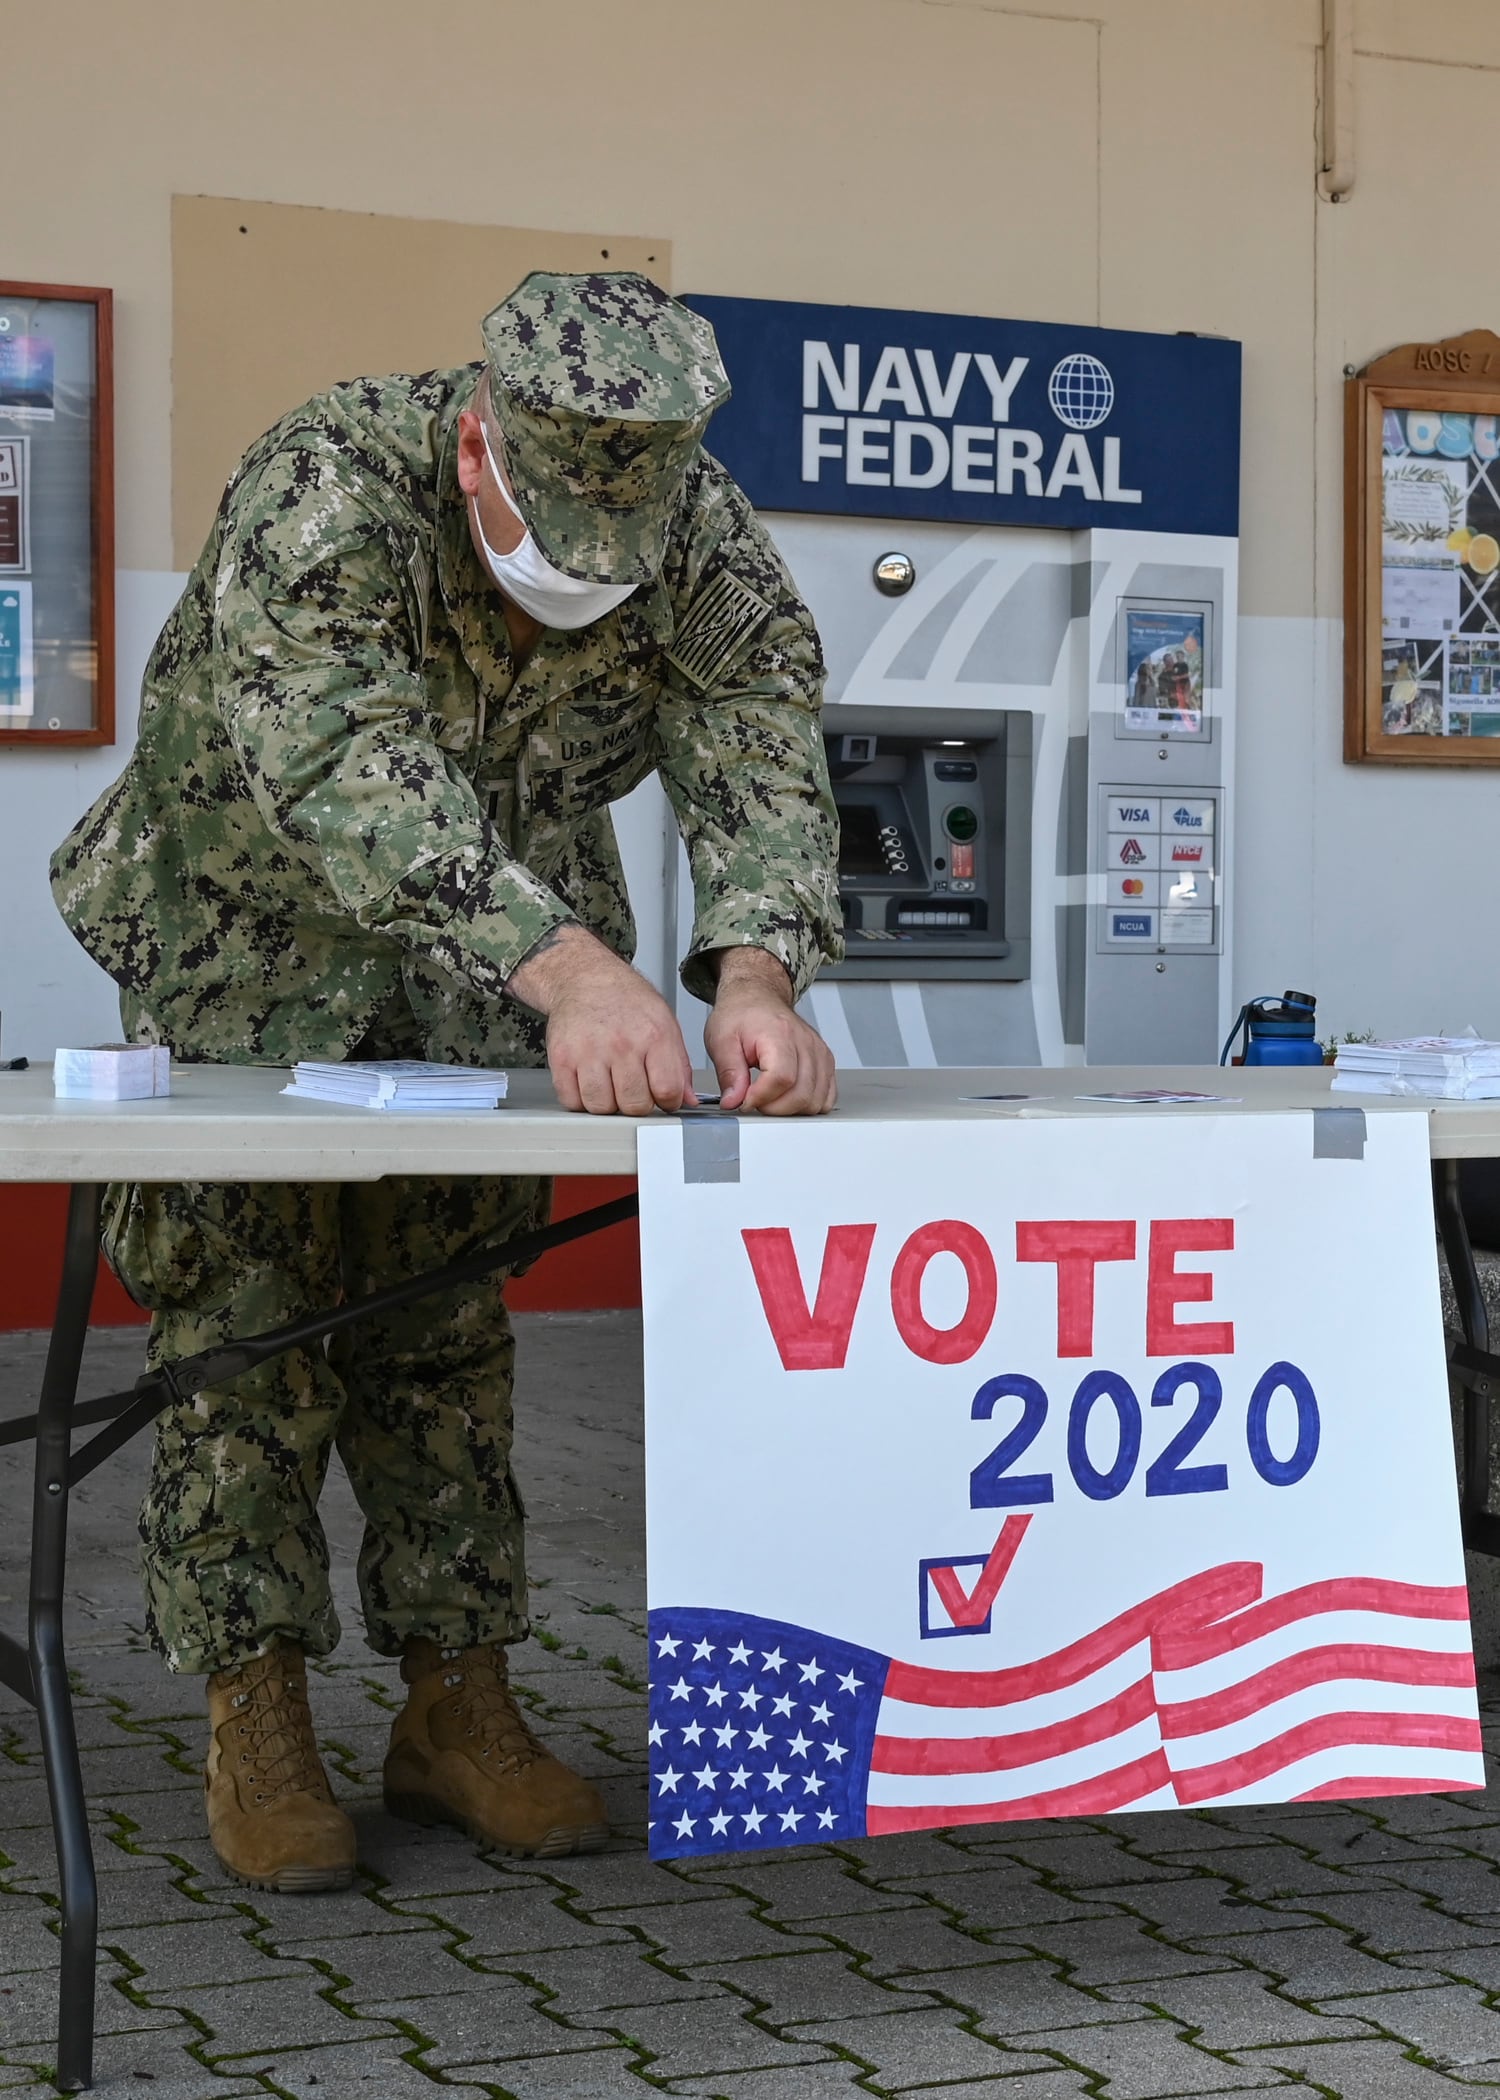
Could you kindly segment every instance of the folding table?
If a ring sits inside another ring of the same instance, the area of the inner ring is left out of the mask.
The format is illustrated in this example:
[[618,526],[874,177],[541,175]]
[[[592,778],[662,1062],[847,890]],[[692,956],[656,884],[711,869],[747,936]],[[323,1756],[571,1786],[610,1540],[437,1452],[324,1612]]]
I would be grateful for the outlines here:
[[[92,2083],[97,1890],[66,1667],[63,1627],[69,1490],[169,1404],[377,1312],[526,1260],[635,1214],[636,1198],[627,1196],[376,1294],[157,1368],[124,1393],[79,1401],[77,1384],[96,1278],[103,1185],[113,1181],[371,1181],[393,1174],[630,1174],[635,1172],[637,1119],[568,1114],[557,1107],[545,1073],[514,1073],[506,1107],[481,1115],[406,1115],[284,1099],[281,1070],[176,1065],[171,1099],[116,1103],[54,1100],[48,1070],[0,1075],[0,1181],[71,1186],[60,1292],[36,1415],[0,1421],[0,1443],[36,1441],[28,1628],[24,1642],[0,1633],[0,1682],[37,1708],[59,1868],[62,1920],[58,2077],[65,2090]],[[1416,1106],[1411,1100],[1330,1094],[1327,1072],[1177,1067],[865,1071],[842,1074],[839,1119],[875,1123],[1051,1113],[1140,1115],[1347,1109],[1373,1114]],[[1490,1402],[1500,1364],[1491,1354],[1484,1302],[1458,1199],[1457,1160],[1500,1156],[1500,1102],[1430,1105],[1436,1217],[1452,1273],[1462,1333],[1450,1346],[1450,1364],[1466,1395],[1462,1503],[1465,1544],[1500,1555],[1500,1517],[1489,1512]],[[1082,1089],[1095,1093],[1166,1087],[1242,1097],[1237,1107],[1123,1108],[1077,1100]],[[1030,1097],[1024,1104],[966,1098],[1008,1094]],[[105,1424],[75,1449],[75,1430]]]

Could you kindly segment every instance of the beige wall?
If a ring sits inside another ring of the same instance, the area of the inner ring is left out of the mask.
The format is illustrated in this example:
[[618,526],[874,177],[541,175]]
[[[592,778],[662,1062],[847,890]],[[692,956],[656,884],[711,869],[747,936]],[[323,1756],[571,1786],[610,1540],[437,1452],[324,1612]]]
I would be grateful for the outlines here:
[[[1440,863],[1450,899],[1492,892],[1493,777],[1343,769],[1338,752],[1342,369],[1401,341],[1500,322],[1488,242],[1500,180],[1500,9],[1495,0],[1356,0],[1356,186],[1339,206],[1315,194],[1320,0],[666,0],[140,0],[110,8],[101,0],[1,0],[0,116],[9,169],[4,269],[13,276],[109,284],[117,290],[120,562],[129,571],[171,568],[171,205],[174,191],[580,233],[604,227],[670,240],[677,288],[1226,333],[1245,344],[1241,773],[1236,866],[1240,992],[1309,975],[1334,993],[1336,1025],[1500,1024],[1500,972],[1475,971],[1432,913],[1429,874]],[[63,762],[34,753],[0,766],[0,875],[4,875],[7,780],[31,787]],[[48,839],[14,846],[28,884]],[[65,790],[80,805],[98,781],[79,772]]]
[[434,0],[416,12],[400,0],[151,0],[112,10],[95,0],[5,1],[4,127],[9,166],[26,172],[25,209],[11,187],[6,266],[13,274],[113,284],[119,296],[121,562],[135,568],[169,565],[170,198],[174,190],[569,231],[615,226],[671,239],[683,288],[1224,332],[1245,341],[1247,426],[1244,603],[1249,612],[1311,612],[1318,539],[1318,608],[1336,611],[1337,372],[1397,340],[1494,319],[1478,260],[1500,174],[1500,11],[1491,0],[1358,0],[1358,185],[1346,205],[1319,204],[1313,187],[1318,0],[952,0]]

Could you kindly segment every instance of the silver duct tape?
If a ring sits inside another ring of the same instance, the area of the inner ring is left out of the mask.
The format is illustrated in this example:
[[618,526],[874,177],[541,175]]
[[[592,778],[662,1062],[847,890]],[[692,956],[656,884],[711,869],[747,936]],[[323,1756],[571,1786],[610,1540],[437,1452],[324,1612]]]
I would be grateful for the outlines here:
[[1367,1133],[1365,1111],[1352,1107],[1332,1107],[1312,1110],[1314,1159],[1363,1159]]
[[684,1117],[682,1124],[683,1158],[683,1177],[686,1184],[719,1183],[738,1183],[740,1179],[739,1136],[738,1120],[732,1114]]

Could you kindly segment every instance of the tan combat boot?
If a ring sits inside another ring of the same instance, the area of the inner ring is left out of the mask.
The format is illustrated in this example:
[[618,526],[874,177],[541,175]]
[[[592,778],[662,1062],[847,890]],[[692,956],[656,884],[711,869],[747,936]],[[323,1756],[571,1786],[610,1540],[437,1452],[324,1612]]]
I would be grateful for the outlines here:
[[460,1651],[443,1649],[429,1639],[412,1639],[405,1647],[401,1673],[410,1690],[406,1706],[395,1722],[384,1769],[384,1801],[392,1814],[421,1824],[454,1824],[477,1842],[511,1855],[549,1857],[599,1850],[608,1835],[607,1812],[598,1790],[554,1758],[532,1734],[509,1689],[505,1648],[498,1644]]
[[356,1859],[353,1823],[336,1805],[316,1747],[308,1704],[304,1658],[297,1646],[284,1642],[239,1669],[220,1672],[207,1680],[211,1739],[205,1770],[206,1805],[211,1846],[228,1875],[251,1886],[286,1893],[343,1889],[351,1882]]

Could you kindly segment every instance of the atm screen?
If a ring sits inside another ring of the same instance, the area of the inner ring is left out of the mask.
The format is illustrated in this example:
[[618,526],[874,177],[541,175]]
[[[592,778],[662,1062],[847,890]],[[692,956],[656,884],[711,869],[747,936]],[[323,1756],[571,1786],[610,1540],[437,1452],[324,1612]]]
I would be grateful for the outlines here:
[[875,805],[841,802],[839,806],[841,833],[839,868],[841,874],[852,876],[880,875],[886,873],[886,862],[881,843],[879,814]]

